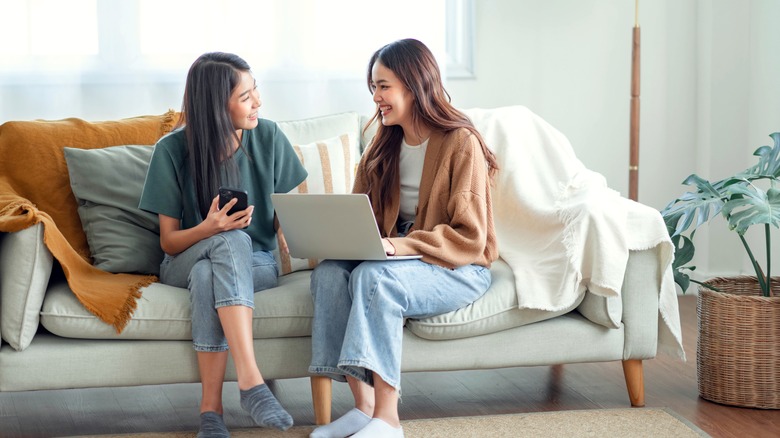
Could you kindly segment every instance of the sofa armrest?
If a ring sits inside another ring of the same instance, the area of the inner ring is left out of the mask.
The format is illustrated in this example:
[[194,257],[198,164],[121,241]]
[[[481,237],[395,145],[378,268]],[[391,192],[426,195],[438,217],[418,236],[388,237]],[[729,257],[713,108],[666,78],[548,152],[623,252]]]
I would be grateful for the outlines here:
[[625,330],[624,359],[647,359],[655,357],[657,351],[659,315],[659,296],[661,285],[662,272],[659,261],[657,248],[630,252],[622,289],[623,312],[622,321]]
[[52,269],[53,258],[43,241],[43,225],[39,223],[21,231],[3,234],[0,243],[0,336],[16,350],[22,350],[29,345],[38,328],[40,312]]

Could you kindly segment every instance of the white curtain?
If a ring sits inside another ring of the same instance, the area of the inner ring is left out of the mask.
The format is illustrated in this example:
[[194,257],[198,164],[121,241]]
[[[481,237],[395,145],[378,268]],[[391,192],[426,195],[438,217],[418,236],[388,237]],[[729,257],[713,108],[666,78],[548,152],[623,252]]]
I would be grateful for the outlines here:
[[122,0],[19,0],[0,4],[0,121],[78,117],[90,120],[103,120],[157,113],[180,108],[186,71],[197,56],[208,51],[233,51],[249,62],[258,81],[263,103],[262,116],[276,120],[288,120],[346,111],[371,112],[373,105],[365,83],[366,66],[370,56],[378,47],[397,39],[411,37],[424,41],[436,55],[442,69],[446,70],[446,23],[445,0],[396,0],[390,3],[370,0]]

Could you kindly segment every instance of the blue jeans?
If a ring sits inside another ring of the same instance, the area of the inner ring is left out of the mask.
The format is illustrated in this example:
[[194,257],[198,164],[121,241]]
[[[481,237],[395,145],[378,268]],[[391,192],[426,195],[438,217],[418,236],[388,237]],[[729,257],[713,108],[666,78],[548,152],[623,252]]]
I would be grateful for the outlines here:
[[216,309],[223,306],[243,305],[254,309],[254,292],[277,286],[278,267],[272,254],[267,251],[253,252],[251,238],[239,229],[218,234],[200,241],[176,256],[166,255],[160,267],[160,281],[165,284],[178,287],[186,288],[190,291],[193,345],[196,351],[209,352],[227,351],[228,347]]
[[345,381],[348,375],[373,386],[373,373],[377,373],[386,383],[400,390],[401,361],[404,318],[423,318],[449,312],[470,304],[484,294],[491,284],[491,275],[488,268],[471,264],[453,270],[415,260],[383,261],[341,261],[327,260],[318,265],[312,274],[311,289],[314,301],[314,313],[312,339],[312,361],[308,371],[313,374],[324,375],[339,381]]

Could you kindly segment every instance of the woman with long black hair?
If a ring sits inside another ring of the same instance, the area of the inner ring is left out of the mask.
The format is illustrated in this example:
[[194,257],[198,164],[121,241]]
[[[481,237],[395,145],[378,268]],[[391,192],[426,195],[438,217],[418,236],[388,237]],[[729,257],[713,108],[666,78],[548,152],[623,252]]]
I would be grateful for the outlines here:
[[[276,222],[269,194],[276,192],[289,192],[308,176],[288,140],[275,123],[257,117],[261,102],[255,80],[247,63],[236,55],[216,52],[202,55],[191,66],[186,81],[183,105],[183,124],[157,143],[148,171],[139,207],[159,215],[161,245],[166,255],[161,265],[160,282],[186,288],[191,292],[193,345],[196,351],[202,387],[200,436],[229,436],[223,420],[222,391],[229,350],[235,364],[241,405],[258,425],[286,430],[294,423],[291,416],[285,411],[265,384],[255,358],[252,331],[254,292],[277,286],[278,268],[271,252],[276,246]],[[251,202],[245,209],[228,214],[239,198],[234,198],[220,208],[218,190],[223,186],[246,191]]]

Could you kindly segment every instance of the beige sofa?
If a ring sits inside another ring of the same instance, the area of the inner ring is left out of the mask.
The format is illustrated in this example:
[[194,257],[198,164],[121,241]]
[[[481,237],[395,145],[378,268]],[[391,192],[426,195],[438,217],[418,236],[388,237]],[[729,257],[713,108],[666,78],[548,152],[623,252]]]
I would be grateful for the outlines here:
[[[72,292],[43,238],[43,226],[39,224],[17,232],[0,234],[0,391],[166,384],[198,381],[197,363],[190,339],[189,296],[186,290],[155,283],[143,288],[133,318],[120,334],[86,310]],[[664,289],[668,274],[667,246],[660,244],[626,252],[627,259],[621,272],[622,286],[620,296],[606,297],[584,292],[566,307],[553,312],[518,308],[518,283],[512,267],[502,259],[492,265],[493,285],[486,295],[471,306],[443,316],[406,322],[402,367],[404,372],[466,370],[622,360],[630,404],[637,407],[644,404],[642,361],[654,357],[661,342],[673,351],[679,351],[679,323],[675,321],[676,300],[669,315],[663,315]],[[267,379],[306,377],[310,356],[312,303],[309,290],[310,268],[316,261],[279,258],[282,271],[277,288],[255,293],[254,342],[260,369]],[[350,169],[359,157],[362,117],[354,112],[303,120],[278,123],[299,152],[311,175],[303,191],[347,192],[350,184]],[[312,377],[316,423],[330,422],[330,379]],[[98,242],[89,236],[96,225],[79,209],[95,263],[111,263],[110,257],[98,257]],[[70,157],[70,178],[80,207],[92,205],[82,198],[76,180],[86,175],[74,175],[76,157]],[[138,249],[143,262],[156,263],[159,255]],[[111,172],[124,172],[128,166],[120,162]],[[234,370],[229,366],[228,379],[235,379]],[[485,121],[485,112],[471,112]],[[90,181],[96,188],[109,183]],[[153,234],[154,225],[143,224]]]

